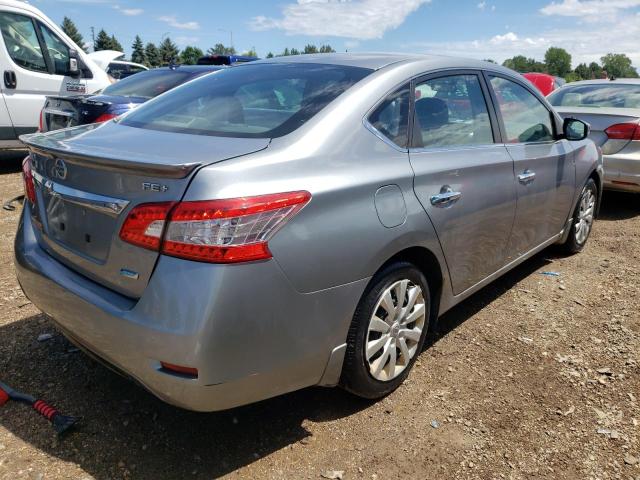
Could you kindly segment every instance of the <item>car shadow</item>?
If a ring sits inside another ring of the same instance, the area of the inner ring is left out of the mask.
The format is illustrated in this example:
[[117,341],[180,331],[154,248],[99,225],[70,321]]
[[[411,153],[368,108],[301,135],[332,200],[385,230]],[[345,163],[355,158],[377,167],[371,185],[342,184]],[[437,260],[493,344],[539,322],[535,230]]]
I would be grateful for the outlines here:
[[[339,389],[310,388],[233,410],[206,414],[189,412],[165,404],[135,384],[121,377],[79,352],[60,334],[56,333],[51,321],[42,314],[0,326],[0,379],[18,390],[42,397],[66,414],[79,416],[83,419],[78,429],[60,441],[54,440],[53,431],[46,421],[25,406],[12,402],[0,409],[0,425],[47,454],[78,465],[97,480],[104,480],[129,474],[132,478],[160,480],[178,478],[216,478],[234,471],[274,452],[313,440],[304,422],[326,422],[352,415],[372,406],[373,402],[357,398]],[[436,330],[429,338],[428,345],[432,345],[535,271],[549,264],[555,253],[547,249],[486,287],[441,317]],[[53,338],[42,343],[37,340],[41,333],[55,333]]]
[[9,150],[7,151],[0,151],[0,175],[5,174],[12,173],[16,173],[21,171],[22,160],[24,159],[27,153],[25,150]]
[[609,221],[613,221],[629,219],[640,215],[640,193],[631,193],[612,191],[604,191],[603,198],[598,220]]

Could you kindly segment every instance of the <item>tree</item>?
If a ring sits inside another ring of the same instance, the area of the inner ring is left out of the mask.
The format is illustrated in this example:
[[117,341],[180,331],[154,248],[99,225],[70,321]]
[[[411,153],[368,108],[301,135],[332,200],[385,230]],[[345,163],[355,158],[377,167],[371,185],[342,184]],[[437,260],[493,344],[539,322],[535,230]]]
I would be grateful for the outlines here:
[[290,56],[291,54],[288,48],[289,47],[286,47],[281,55],[282,56]]
[[565,49],[557,47],[550,47],[545,54],[545,61],[548,73],[555,76],[564,77],[572,70],[571,65],[571,56]]
[[319,53],[335,53],[335,50],[328,44],[324,45],[323,45],[318,49]]
[[146,61],[145,65],[152,67],[156,67],[161,65],[161,58],[158,50],[154,43],[148,42],[145,48],[145,57]]
[[143,64],[146,64],[146,59],[144,45],[139,35],[136,35],[134,42],[132,45],[132,53],[131,58],[132,62]]
[[124,52],[124,49],[120,43],[116,38],[113,34],[110,39],[110,48],[108,49],[120,52]]
[[110,50],[112,44],[111,39],[105,30],[101,29],[98,33],[94,43],[94,51]]
[[596,62],[591,62],[588,67],[590,72],[589,80],[590,79],[598,79],[602,77],[603,73],[602,67]]
[[318,53],[318,50],[316,46],[312,44],[307,44],[304,48],[303,52],[301,53],[306,54],[313,54]]
[[527,58],[522,55],[518,55],[504,61],[503,66],[511,69],[521,73],[532,72],[543,72],[546,70],[546,66],[543,63],[539,62],[532,58]]
[[579,80],[584,80],[591,79],[591,72],[589,68],[586,63],[582,63],[578,65],[577,65],[574,71],[574,72],[576,76]]
[[608,54],[601,58],[602,68],[606,71],[608,75],[617,78],[638,78],[638,72],[632,65],[632,61],[627,55],[623,54],[608,53]]
[[295,48],[291,48],[290,53],[290,55],[300,55],[300,51],[299,50]]
[[189,65],[193,65],[197,64],[198,59],[204,56],[204,54],[200,48],[193,46],[186,46],[180,54],[180,60],[182,64]]
[[63,32],[77,45],[82,49],[86,51],[84,44],[84,40],[82,36],[79,32],[76,26],[72,20],[65,16],[61,25]]
[[265,57],[268,58],[273,58],[274,56],[275,55],[271,52],[268,52],[267,56]]
[[178,60],[179,54],[179,50],[176,44],[172,42],[170,38],[166,37],[162,42],[159,47],[159,54],[162,65],[168,65]]
[[243,56],[258,57],[257,51],[256,51],[255,47],[252,47],[251,49],[247,51],[242,53]]
[[223,44],[221,43],[217,43],[213,47],[208,49],[207,52],[208,55],[235,55],[236,51],[234,47],[227,47]]

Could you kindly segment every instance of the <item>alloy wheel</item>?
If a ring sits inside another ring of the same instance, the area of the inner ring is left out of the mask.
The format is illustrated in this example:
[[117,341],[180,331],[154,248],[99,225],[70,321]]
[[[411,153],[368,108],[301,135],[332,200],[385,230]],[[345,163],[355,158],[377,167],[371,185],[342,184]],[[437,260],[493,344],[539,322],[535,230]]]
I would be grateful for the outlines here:
[[577,244],[581,245],[585,243],[590,233],[592,226],[594,217],[596,198],[591,189],[585,188],[581,197],[578,215],[575,224],[575,239]]

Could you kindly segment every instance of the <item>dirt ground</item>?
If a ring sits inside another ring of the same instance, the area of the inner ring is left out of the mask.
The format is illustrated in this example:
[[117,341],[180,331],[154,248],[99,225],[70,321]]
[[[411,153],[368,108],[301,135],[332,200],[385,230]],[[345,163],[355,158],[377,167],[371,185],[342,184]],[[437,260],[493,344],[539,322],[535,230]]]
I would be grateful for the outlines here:
[[[235,410],[213,414],[195,414],[171,407],[78,352],[55,329],[52,323],[23,296],[13,274],[12,244],[19,213],[0,210],[0,378],[18,389],[43,397],[66,412],[84,417],[80,429],[59,442],[47,422],[22,405],[11,402],[0,408],[0,479],[119,479],[303,478],[386,479],[398,478],[487,479],[640,479],[640,198],[633,195],[606,193],[602,212],[585,252],[565,259],[548,249],[444,315],[404,387],[377,403],[359,400],[338,389],[313,388]],[[0,198],[2,202],[21,192],[18,157],[0,161]],[[39,334],[53,333],[51,340],[38,343]],[[557,277],[541,275],[543,271],[559,272]]]

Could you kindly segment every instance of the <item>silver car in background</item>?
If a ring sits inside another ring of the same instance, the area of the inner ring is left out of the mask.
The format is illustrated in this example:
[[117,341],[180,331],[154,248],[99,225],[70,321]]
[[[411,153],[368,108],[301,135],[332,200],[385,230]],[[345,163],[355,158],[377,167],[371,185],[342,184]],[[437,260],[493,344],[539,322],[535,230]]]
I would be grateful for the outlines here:
[[55,320],[70,340],[136,380],[165,401],[184,408],[202,411],[226,409],[312,385],[341,386],[362,397],[378,398],[394,390],[405,380],[438,316],[512,268],[555,242],[572,254],[584,248],[598,207],[602,184],[601,158],[582,121],[561,119],[535,89],[514,72],[490,63],[435,56],[377,54],[328,54],[278,58],[250,63],[195,80],[152,100],[118,120],[23,137],[31,152],[23,166],[27,199],[14,243],[17,277],[27,297]]
[[605,188],[620,191],[640,192],[640,79],[619,79],[611,80],[604,79],[569,83],[548,96],[548,100],[561,116],[578,118],[588,123],[591,128],[590,138],[602,149],[605,175]]

